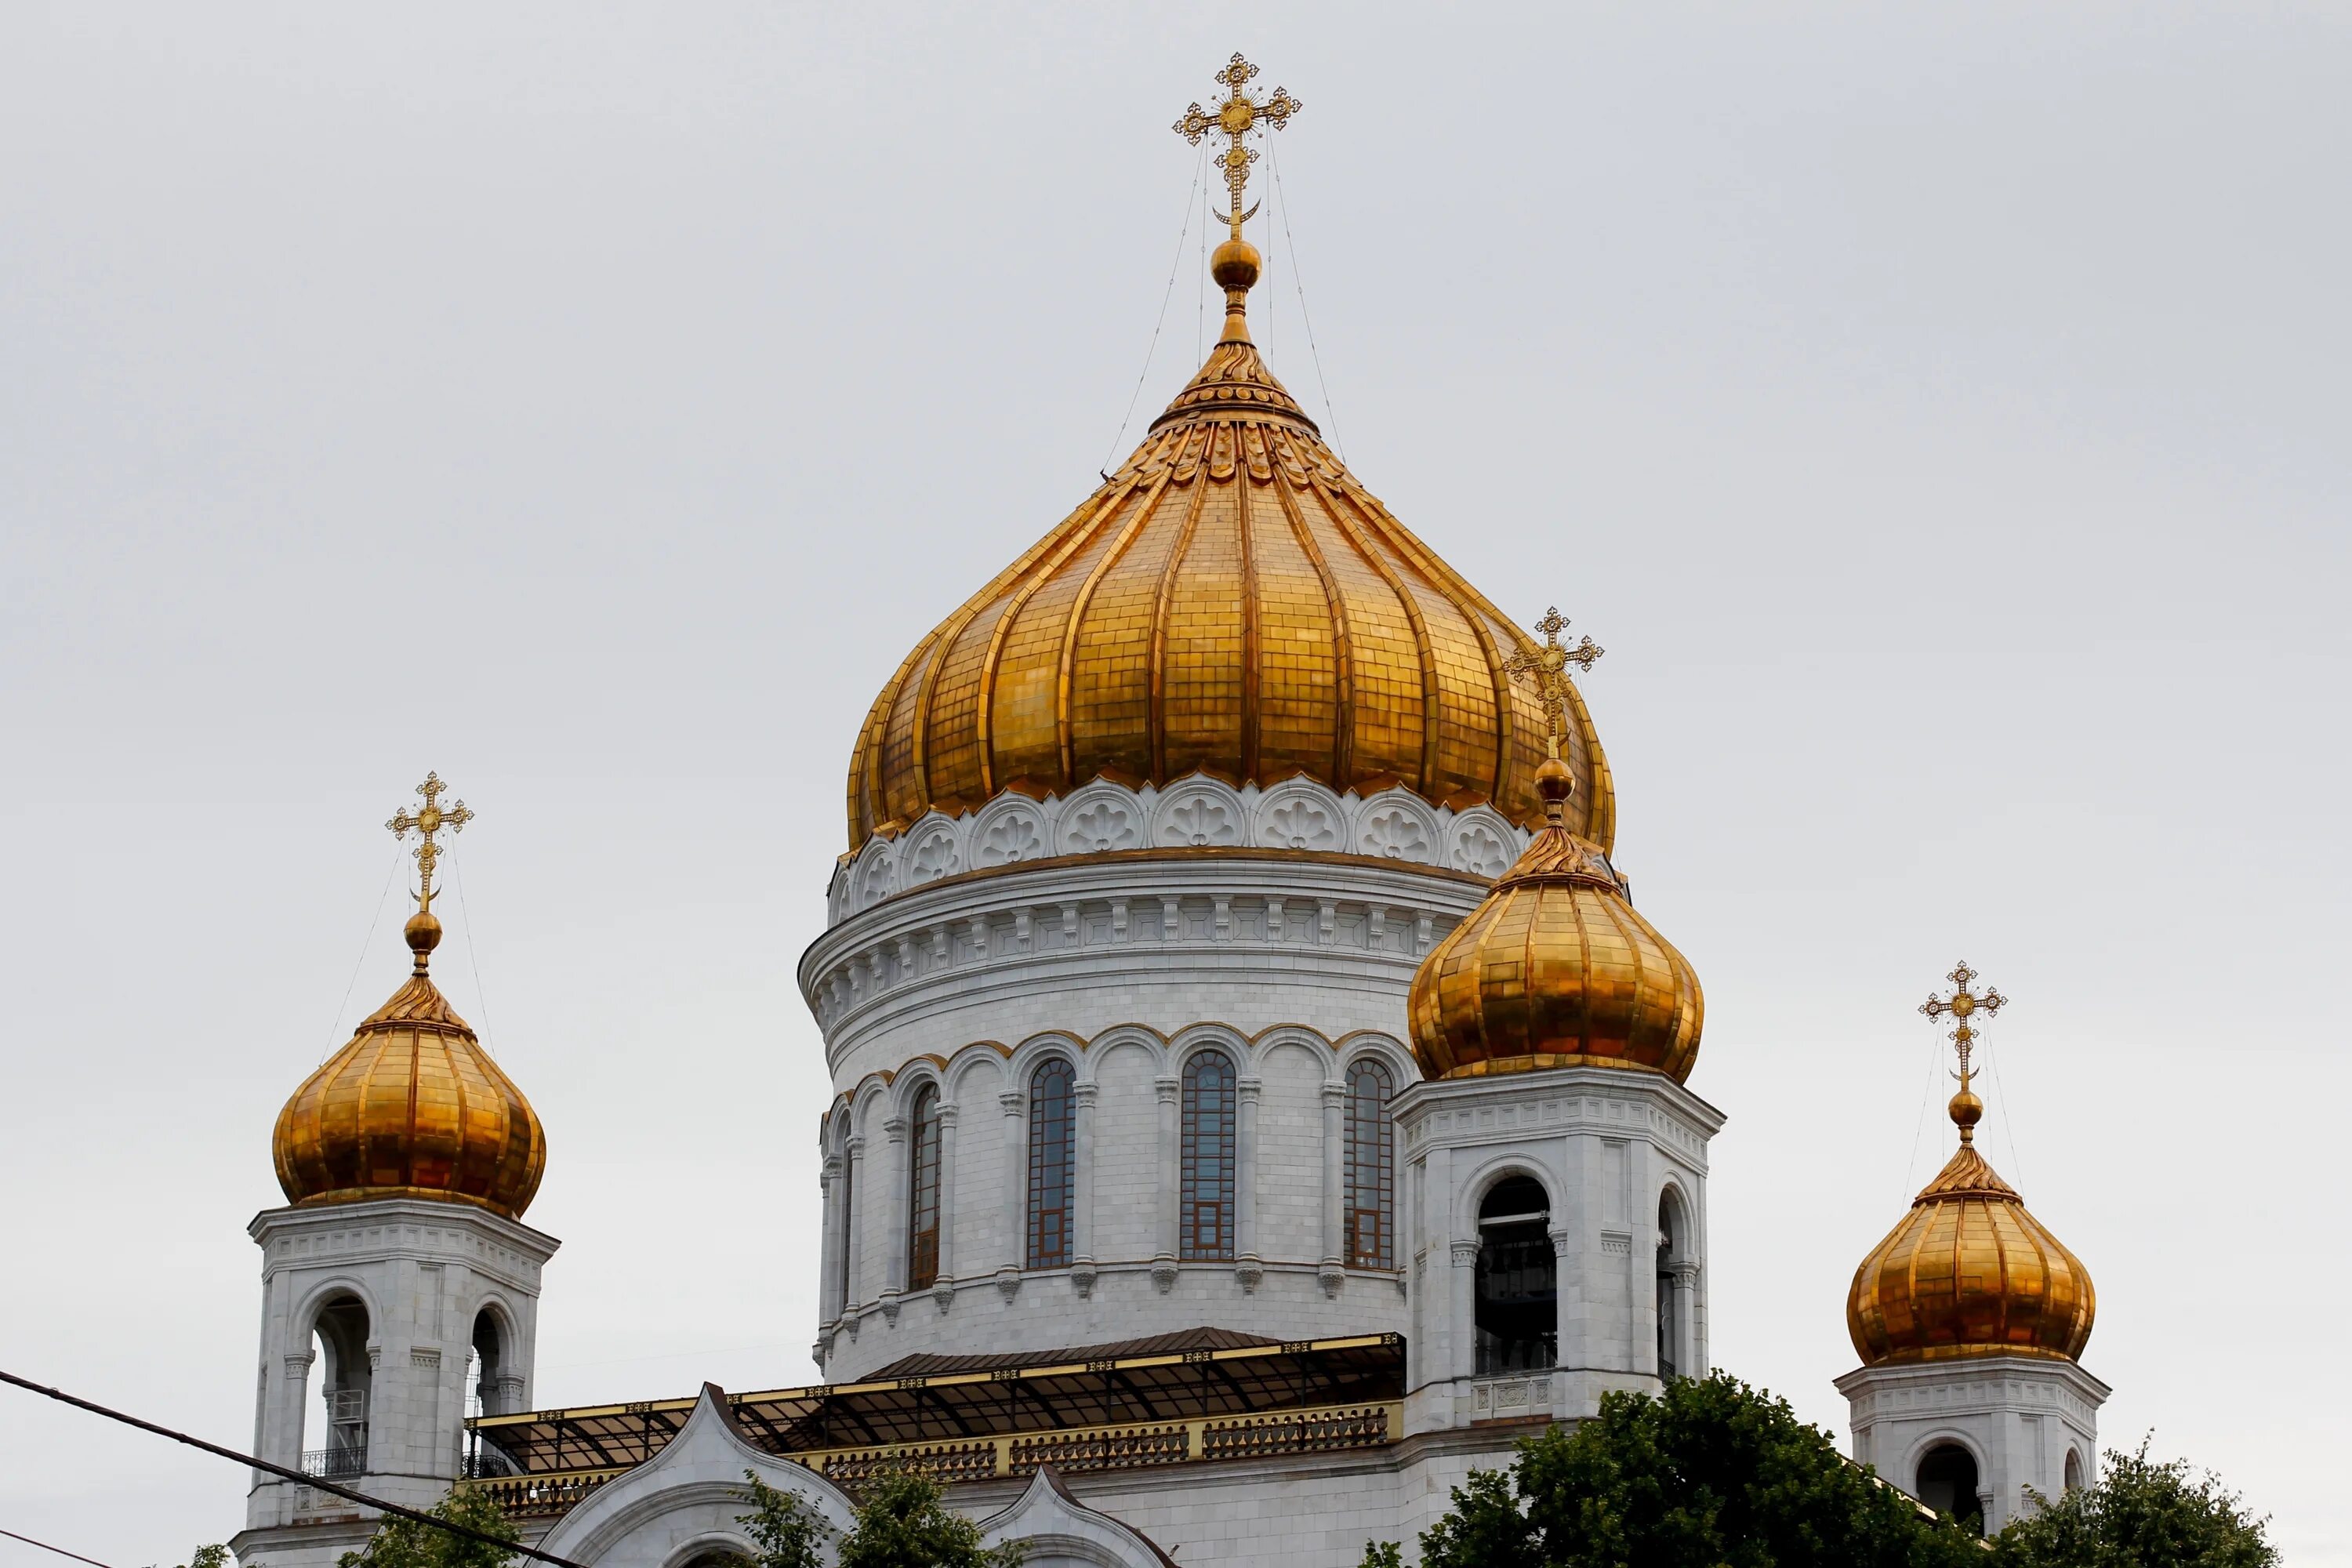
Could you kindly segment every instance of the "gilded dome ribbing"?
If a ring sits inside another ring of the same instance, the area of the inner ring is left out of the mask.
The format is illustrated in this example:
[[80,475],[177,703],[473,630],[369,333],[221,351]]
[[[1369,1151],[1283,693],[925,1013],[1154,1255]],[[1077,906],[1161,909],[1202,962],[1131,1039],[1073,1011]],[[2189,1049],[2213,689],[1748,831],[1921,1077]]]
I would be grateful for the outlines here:
[[[917,645],[872,704],[848,772],[849,847],[905,828],[930,810],[961,816],[1009,789],[1044,797],[1102,778],[1162,785],[1194,773],[1264,786],[1298,774],[1363,795],[1402,784],[1433,803],[1460,808],[1488,802],[1522,826],[1542,821],[1532,776],[1545,755],[1545,715],[1504,668],[1531,640],[1391,516],[1343,464],[1248,340],[1240,302],[1256,270],[1255,251],[1237,239],[1219,247],[1217,271],[1230,305],[1225,335],[1131,457],[1077,509]],[[1576,701],[1562,752],[1579,786],[1570,826],[1605,850],[1613,840],[1613,789],[1591,718]]]
[[482,1048],[477,1036],[428,978],[428,960],[442,928],[428,911],[409,921],[405,936],[415,954],[412,976],[388,1001],[361,1024],[353,1038],[304,1081],[278,1117],[273,1141],[276,1171],[286,1197],[295,1205],[320,1205],[394,1196],[416,1196],[476,1204],[519,1220],[537,1191],[547,1154],[543,1128],[525,1097]]
[[1972,1145],[1972,1129],[1983,1107],[1966,1087],[1951,1104],[1961,1131],[1960,1147],[1937,1176],[1917,1195],[1909,1212],[1860,1265],[1848,1295],[1847,1318],[1851,1341],[1867,1366],[2000,1354],[2078,1359],[2092,1331],[2095,1312],[2094,1286],[2083,1263],[2031,1215],[2019,1194],[2001,1180]]
[[[1585,1065],[1648,1068],[1685,1082],[1696,1062],[1704,1019],[1704,996],[1692,965],[1631,904],[1607,858],[1606,847],[1555,821],[1544,827],[1473,913],[1423,959],[1410,990],[1409,1018],[1416,1057],[1428,1078],[1451,1078]],[[1572,780],[1558,763],[1549,763],[1537,781],[1564,809]]]

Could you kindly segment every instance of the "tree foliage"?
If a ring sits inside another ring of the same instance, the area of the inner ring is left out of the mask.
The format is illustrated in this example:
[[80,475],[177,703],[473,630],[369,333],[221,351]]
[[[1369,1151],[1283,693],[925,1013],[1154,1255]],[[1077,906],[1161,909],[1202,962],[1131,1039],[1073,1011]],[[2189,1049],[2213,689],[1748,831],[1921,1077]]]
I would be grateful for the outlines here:
[[[457,1535],[410,1519],[385,1517],[362,1550],[342,1553],[338,1568],[501,1568],[517,1555],[510,1550]],[[454,1491],[427,1511],[435,1519],[461,1525],[504,1542],[516,1542],[520,1535],[493,1498],[483,1492]]]
[[[1842,1458],[1829,1436],[1799,1421],[1786,1403],[1719,1373],[1704,1380],[1676,1380],[1660,1396],[1619,1393],[1605,1395],[1594,1419],[1523,1440],[1510,1473],[1475,1471],[1453,1495],[1453,1510],[1420,1539],[1423,1568],[1986,1568],[1984,1549],[1953,1523],[1925,1516],[1915,1502]],[[1394,1544],[1368,1548],[1365,1568],[1397,1568],[1402,1553]]]
[[2005,1529],[1998,1542],[1997,1568],[2274,1568],[2281,1559],[2266,1536],[2267,1520],[2253,1518],[2210,1472],[2192,1472],[2185,1461],[2157,1462],[2149,1459],[2147,1437],[2135,1453],[2112,1452],[2105,1457],[2103,1475],[2095,1486],[2076,1489]]
[[234,1568],[233,1559],[226,1543],[211,1543],[195,1547],[185,1568]]
[[[1024,1551],[1016,1542],[986,1548],[977,1525],[944,1507],[942,1489],[924,1476],[895,1469],[877,1476],[862,1489],[852,1528],[842,1536],[837,1555],[838,1568],[1019,1568]],[[822,1568],[822,1549],[832,1529],[798,1497],[769,1486],[747,1469],[749,1512],[738,1517],[759,1548],[753,1568]]]
[[751,1512],[738,1516],[758,1550],[751,1561],[754,1568],[822,1568],[821,1546],[833,1532],[831,1526],[797,1496],[765,1484],[754,1470],[744,1470]]

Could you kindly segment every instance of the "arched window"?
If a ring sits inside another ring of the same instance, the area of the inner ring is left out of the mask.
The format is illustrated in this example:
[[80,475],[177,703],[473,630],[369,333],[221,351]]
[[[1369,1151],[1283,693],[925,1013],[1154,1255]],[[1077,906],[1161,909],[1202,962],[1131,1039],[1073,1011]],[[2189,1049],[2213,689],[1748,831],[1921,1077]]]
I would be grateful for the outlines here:
[[1032,1076],[1029,1088],[1026,1267],[1033,1268],[1066,1268],[1073,1259],[1072,1210],[1075,1144],[1075,1070],[1067,1060],[1053,1057],[1041,1063]]
[[2080,1452],[2070,1448],[2065,1457],[2063,1470],[2063,1490],[2070,1492],[2079,1489],[2083,1484],[2083,1468]]
[[1982,1534],[1983,1521],[1977,1462],[1969,1451],[1955,1443],[1943,1443],[1928,1450],[1919,1462],[1915,1496],[1930,1508],[1950,1516],[1969,1531]]
[[908,1289],[929,1289],[938,1279],[941,1130],[937,1087],[927,1084],[918,1090],[913,1105],[909,1131],[909,1186]]
[[1549,1233],[1549,1201],[1543,1187],[1532,1178],[1518,1175],[1500,1182],[1484,1196],[1479,1212],[1479,1246],[1474,1309],[1476,1337],[1476,1372],[1482,1374],[1544,1369],[1555,1365],[1558,1320],[1555,1250]]
[[1387,1269],[1394,1268],[1393,1221],[1393,1129],[1389,1105],[1393,1079],[1384,1064],[1368,1058],[1358,1060],[1348,1072],[1345,1131],[1345,1209],[1349,1265],[1359,1268]]
[[304,1451],[300,1467],[306,1473],[334,1480],[364,1475],[367,1468],[372,1362],[368,1351],[370,1326],[366,1306],[354,1297],[343,1296],[328,1302],[320,1311],[313,1329],[325,1418],[324,1440],[320,1447]]
[[1222,1260],[1234,1257],[1234,1224],[1237,1076],[1231,1059],[1219,1051],[1196,1052],[1186,1063],[1181,1080],[1181,1152],[1180,1255],[1184,1259]]
[[1683,1237],[1674,1194],[1667,1193],[1661,1195],[1658,1215],[1655,1285],[1657,1370],[1662,1381],[1670,1381],[1682,1374],[1679,1352],[1681,1341],[1680,1305],[1676,1289],[1676,1265],[1682,1258]]

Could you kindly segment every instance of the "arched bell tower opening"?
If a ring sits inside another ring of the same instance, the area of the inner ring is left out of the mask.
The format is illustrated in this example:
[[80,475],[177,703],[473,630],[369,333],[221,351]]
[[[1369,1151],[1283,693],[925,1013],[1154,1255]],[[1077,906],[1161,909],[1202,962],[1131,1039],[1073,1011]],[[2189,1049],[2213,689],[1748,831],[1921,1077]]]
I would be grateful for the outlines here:
[[1979,1492],[1979,1467],[1973,1455],[1960,1444],[1947,1442],[1931,1447],[1918,1461],[1914,1494],[1927,1506],[1954,1518],[1973,1532],[1981,1534],[1984,1528],[1983,1510]]
[[1670,1186],[1661,1194],[1658,1209],[1655,1261],[1656,1363],[1661,1384],[1696,1373],[1691,1351],[1689,1281],[1693,1268],[1690,1226],[1678,1194]]
[[312,1331],[321,1413],[318,1426],[306,1428],[301,1467],[305,1473],[332,1479],[356,1478],[366,1471],[373,1369],[370,1349],[370,1320],[366,1306],[355,1296],[345,1294],[328,1300],[315,1315]]
[[1558,1325],[1556,1252],[1549,1235],[1550,1203],[1543,1186],[1530,1176],[1513,1176],[1497,1183],[1481,1200],[1475,1301],[1477,1373],[1482,1374],[1549,1369],[1557,1361]]

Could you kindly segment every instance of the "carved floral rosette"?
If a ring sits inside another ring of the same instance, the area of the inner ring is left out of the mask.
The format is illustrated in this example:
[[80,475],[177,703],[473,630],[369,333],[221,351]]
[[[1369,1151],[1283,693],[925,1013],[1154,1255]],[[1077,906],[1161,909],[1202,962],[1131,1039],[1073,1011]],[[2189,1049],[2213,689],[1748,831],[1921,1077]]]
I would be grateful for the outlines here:
[[860,852],[839,861],[829,890],[828,919],[834,924],[897,895],[948,878],[1055,858],[1202,848],[1255,849],[1276,854],[1329,854],[1392,860],[1493,878],[1503,874],[1531,837],[1488,805],[1454,812],[1400,786],[1360,797],[1301,776],[1262,789],[1195,774],[1161,788],[1132,789],[1103,779],[1043,801],[1010,793],[958,817],[932,812],[896,835],[875,837]]

